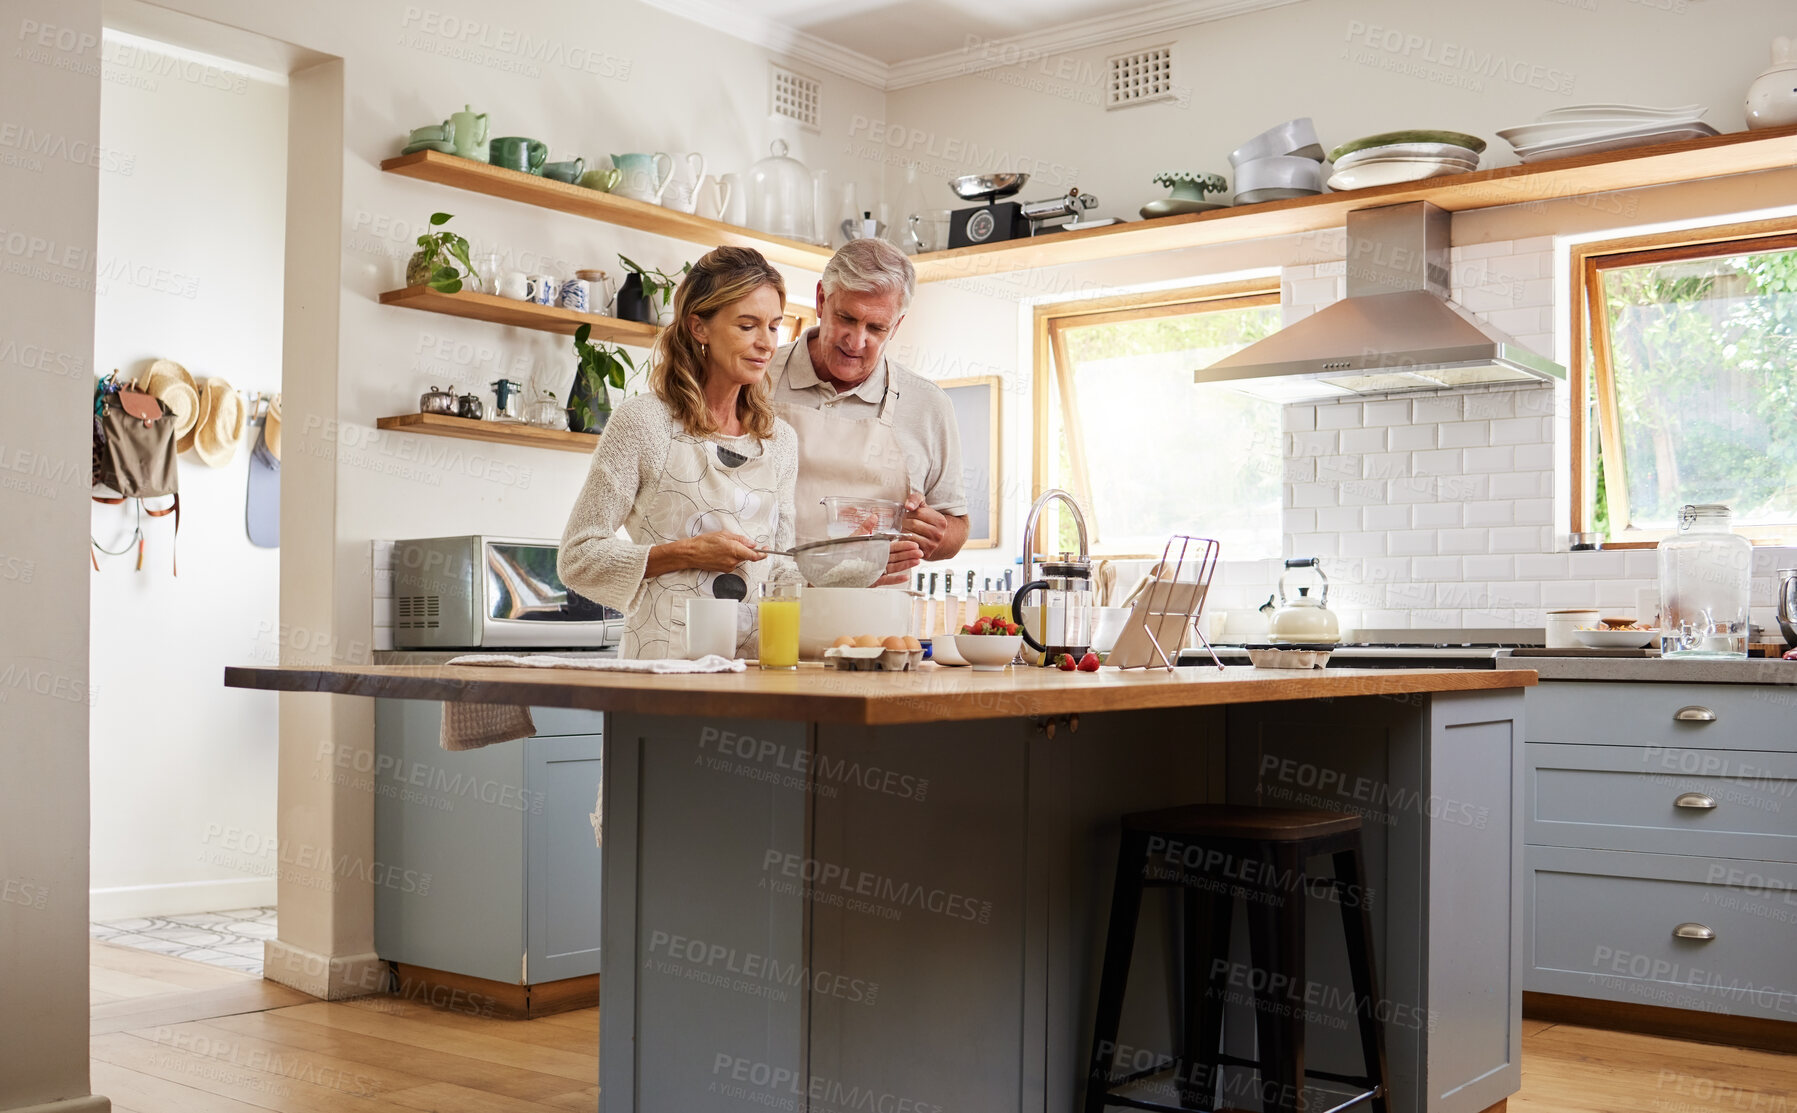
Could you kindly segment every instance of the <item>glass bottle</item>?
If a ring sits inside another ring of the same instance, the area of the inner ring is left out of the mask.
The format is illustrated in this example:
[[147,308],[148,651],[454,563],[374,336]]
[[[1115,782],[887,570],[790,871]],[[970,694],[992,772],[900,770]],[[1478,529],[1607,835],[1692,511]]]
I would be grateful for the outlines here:
[[1726,505],[1686,505],[1680,513],[1678,536],[1661,542],[1658,549],[1661,608],[1661,649],[1664,657],[1747,657],[1752,553],[1748,539],[1732,531],[1732,513]]
[[926,203],[918,175],[918,166],[914,162],[906,167],[906,179],[898,198],[896,208],[887,222],[891,241],[909,255],[933,249],[925,242],[928,231],[921,226],[926,219]]

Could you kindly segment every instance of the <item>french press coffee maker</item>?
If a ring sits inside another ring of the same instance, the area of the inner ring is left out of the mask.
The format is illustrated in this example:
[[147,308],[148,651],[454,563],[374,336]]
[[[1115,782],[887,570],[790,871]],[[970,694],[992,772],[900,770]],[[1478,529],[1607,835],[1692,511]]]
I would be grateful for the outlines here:
[[[1064,490],[1052,489],[1044,493],[1031,508],[1024,531],[1024,565],[1026,574],[1032,566],[1031,546],[1038,517],[1047,503],[1058,499],[1068,505],[1078,531],[1079,547],[1077,554],[1064,552],[1041,562],[1040,578],[1028,581],[1013,595],[1012,615],[1026,644],[1041,655],[1041,665],[1054,665],[1061,653],[1083,658],[1091,646],[1095,604],[1085,522],[1075,500]],[[1026,607],[1025,600],[1032,592],[1041,592],[1040,599]]]

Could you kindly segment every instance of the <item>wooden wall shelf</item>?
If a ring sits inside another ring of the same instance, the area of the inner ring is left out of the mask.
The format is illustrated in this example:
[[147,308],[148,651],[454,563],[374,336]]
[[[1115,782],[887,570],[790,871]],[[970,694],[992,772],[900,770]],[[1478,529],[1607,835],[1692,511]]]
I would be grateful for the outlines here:
[[379,429],[509,444],[520,444],[588,454],[593,452],[599,440],[598,435],[550,429],[529,425],[477,420],[438,414],[411,413],[377,419],[376,425]]
[[382,171],[425,180],[681,240],[709,248],[725,245],[755,248],[771,261],[820,272],[832,253],[828,248],[804,244],[643,202],[434,151],[423,151],[382,160]]
[[591,339],[645,348],[653,345],[659,330],[658,326],[586,313],[465,290],[453,294],[443,293],[426,286],[412,286],[380,294],[380,303],[506,325],[572,335],[582,323],[592,325]]
[[1422,181],[1153,219],[1001,243],[921,254],[914,258],[919,283],[957,279],[1341,228],[1351,211],[1424,199],[1453,212],[1531,203],[1797,166],[1797,127],[1739,133],[1495,169]]

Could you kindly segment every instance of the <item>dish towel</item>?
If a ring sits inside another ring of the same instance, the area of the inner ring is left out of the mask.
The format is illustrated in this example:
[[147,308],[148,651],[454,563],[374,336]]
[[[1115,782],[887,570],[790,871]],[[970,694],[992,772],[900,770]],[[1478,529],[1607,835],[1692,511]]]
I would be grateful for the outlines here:
[[[553,668],[657,674],[690,674],[746,671],[746,662],[711,654],[696,660],[659,659],[647,660],[591,657],[574,658],[546,655],[470,654],[448,660],[447,665],[495,667]],[[439,742],[444,750],[461,751],[533,736],[536,730],[527,705],[472,703],[445,700]]]

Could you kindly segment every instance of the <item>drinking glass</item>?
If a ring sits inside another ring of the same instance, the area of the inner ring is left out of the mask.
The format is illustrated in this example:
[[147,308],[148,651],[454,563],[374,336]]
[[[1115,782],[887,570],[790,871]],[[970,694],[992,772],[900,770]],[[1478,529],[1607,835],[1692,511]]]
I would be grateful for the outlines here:
[[766,583],[761,586],[758,603],[759,647],[759,666],[764,669],[796,670],[799,656],[800,603],[801,587],[798,583]]
[[977,617],[996,617],[1010,621],[1012,617],[1012,609],[1013,593],[999,590],[987,590],[979,593]]

